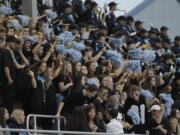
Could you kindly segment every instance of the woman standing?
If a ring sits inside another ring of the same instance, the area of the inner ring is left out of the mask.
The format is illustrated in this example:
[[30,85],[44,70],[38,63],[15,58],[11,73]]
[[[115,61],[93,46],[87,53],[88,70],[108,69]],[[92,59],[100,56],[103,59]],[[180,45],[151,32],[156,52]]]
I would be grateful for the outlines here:
[[72,69],[72,66],[70,62],[68,61],[66,61],[63,66],[65,66],[61,69],[63,69],[63,72],[59,74],[59,76],[54,80],[56,85],[57,85],[58,89],[58,94],[59,92],[62,98],[61,100],[70,95],[71,93],[71,92],[73,85]]
[[41,62],[39,67],[38,68],[36,73],[35,74],[36,84],[37,84],[35,88],[34,88],[32,92],[31,103],[31,110],[32,112],[30,113],[37,114],[43,114],[43,105],[46,101],[45,94],[45,82],[44,73],[46,70],[47,66],[46,62]]
[[[35,114],[40,114],[55,115],[55,114],[57,111],[56,97],[55,92],[55,88],[52,82],[52,81],[54,78],[54,74],[52,68],[48,67],[47,66],[46,62],[42,62],[39,67],[35,79],[36,77],[36,84],[37,84],[33,91],[32,95],[31,100],[32,113]],[[38,120],[40,126],[44,125],[40,119],[39,122]]]

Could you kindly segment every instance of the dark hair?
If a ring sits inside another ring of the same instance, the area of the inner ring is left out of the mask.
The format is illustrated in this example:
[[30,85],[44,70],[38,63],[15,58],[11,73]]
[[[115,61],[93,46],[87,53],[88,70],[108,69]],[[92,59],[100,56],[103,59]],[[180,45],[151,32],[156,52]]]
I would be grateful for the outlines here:
[[95,63],[92,61],[90,61],[86,63],[86,67],[89,68],[92,63]]
[[3,128],[4,127],[6,126],[6,122],[4,117],[5,115],[5,110],[7,110],[3,107],[1,107],[0,110],[0,124]]
[[99,95],[106,90],[108,91],[108,88],[104,87],[100,87],[98,91],[97,95]]
[[112,109],[108,110],[109,115],[114,119],[115,118],[118,116],[118,110],[116,109]]
[[6,38],[6,42],[18,42],[18,40],[14,37],[16,36],[9,36]]
[[[86,110],[87,120],[89,120],[88,114],[90,112],[88,111],[95,110],[96,113],[96,108],[94,104],[90,104],[86,107],[85,112]],[[96,122],[95,119],[96,121],[96,115],[93,121]]]
[[146,78],[146,79],[142,86],[143,88],[144,89],[152,91],[154,91],[154,89],[151,85],[151,81],[154,77],[156,80],[155,76],[150,77]]
[[88,114],[89,111],[93,109],[96,110],[96,108],[94,104],[90,104],[86,107],[86,111]]
[[69,131],[88,131],[88,124],[85,112],[83,108],[81,107],[76,107],[73,111],[72,115],[71,116],[67,121],[67,123],[65,129]]
[[96,85],[92,84],[93,85],[88,85],[87,87],[87,91],[92,92],[98,91],[98,87]]
[[126,19],[128,21],[132,21],[133,23],[134,19],[132,16],[127,16]]

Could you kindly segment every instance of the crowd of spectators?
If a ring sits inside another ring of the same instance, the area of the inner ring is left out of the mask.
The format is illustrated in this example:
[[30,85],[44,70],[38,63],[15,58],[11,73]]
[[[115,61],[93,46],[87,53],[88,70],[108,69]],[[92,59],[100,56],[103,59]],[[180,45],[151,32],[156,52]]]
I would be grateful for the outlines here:
[[[168,35],[169,28],[165,25],[160,28],[151,27],[145,29],[141,20],[136,20],[131,16],[115,16],[116,6],[118,3],[113,2],[109,3],[109,7],[102,12],[98,10],[98,5],[95,1],[87,0],[84,2],[81,0],[53,0],[53,8],[38,1],[38,18],[37,22],[27,15],[23,14],[21,1],[11,0],[12,1],[5,0],[0,2],[0,107],[0,128],[26,128],[24,122],[28,114],[36,114],[60,116],[65,116],[66,120],[61,122],[61,130],[74,131],[100,132],[115,133],[129,133],[153,135],[180,135],[180,48],[180,35],[171,40]],[[57,121],[50,119],[37,119],[37,125],[39,129],[57,129]],[[27,134],[22,132],[18,133],[0,132],[3,135],[8,135]]]

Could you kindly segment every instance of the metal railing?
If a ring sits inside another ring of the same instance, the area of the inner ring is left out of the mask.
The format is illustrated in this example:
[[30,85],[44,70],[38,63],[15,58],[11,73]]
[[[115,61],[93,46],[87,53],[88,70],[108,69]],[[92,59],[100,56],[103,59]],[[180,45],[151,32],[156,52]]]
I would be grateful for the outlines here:
[[29,114],[27,117],[26,122],[26,126],[29,131],[30,129],[30,124],[29,124],[32,117],[33,121],[33,128],[36,134],[37,128],[38,130],[37,125],[37,118],[50,118],[58,120],[57,121],[57,131],[58,131],[62,130],[60,128],[60,124],[61,118],[66,124],[66,120],[64,116],[60,116],[46,115],[41,115],[33,114]]
[[[60,116],[46,115],[29,114],[27,117],[26,122],[26,129],[14,129],[4,128],[0,128],[0,134],[1,132],[1,131],[6,132],[24,132],[30,135],[37,135],[48,134],[63,135],[70,134],[75,135],[79,134],[77,135],[131,135],[129,134],[112,133],[102,133],[86,132],[70,131],[63,131],[60,129],[61,125],[60,124],[62,119],[66,125],[66,120],[64,116]],[[46,130],[38,129],[37,120],[37,118],[46,118],[44,119],[49,118],[56,119],[57,121],[57,130]],[[31,130],[30,126],[30,120],[33,119],[33,125]]]
[[[33,135],[37,135],[41,133],[41,135],[44,134],[59,134],[64,135],[68,134],[77,135],[77,134],[80,135],[131,135],[133,134],[128,134],[112,133],[101,133],[85,132],[69,131],[59,131],[47,130],[43,130],[27,129],[12,129],[4,128],[0,128],[0,132],[17,132],[32,133],[36,133]],[[137,134],[135,135],[139,135],[141,134]]]

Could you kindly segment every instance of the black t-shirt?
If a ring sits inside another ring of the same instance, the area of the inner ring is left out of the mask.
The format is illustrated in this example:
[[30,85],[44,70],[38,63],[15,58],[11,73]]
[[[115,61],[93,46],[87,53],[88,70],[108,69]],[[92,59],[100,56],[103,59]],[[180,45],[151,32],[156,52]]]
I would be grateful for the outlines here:
[[46,113],[46,114],[51,115],[55,115],[57,112],[57,104],[56,99],[55,88],[53,84],[51,84],[49,88],[48,89],[47,91],[46,89],[46,111],[45,109]]
[[56,89],[56,93],[60,93],[65,97],[69,96],[71,93],[71,89],[73,88],[69,88],[68,90],[66,90],[63,92],[60,91],[58,85],[60,82],[64,82],[64,86],[65,85],[71,82],[72,82],[72,78],[67,76],[65,76],[62,74],[61,73],[58,77],[53,80],[53,82],[55,85]]
[[[158,126],[162,124],[158,124],[150,115],[150,117],[147,123],[146,124],[148,131],[149,129],[149,134],[152,135],[163,135],[161,131],[158,129],[154,129]],[[162,127],[165,128],[165,126]]]
[[[14,82],[16,86],[15,87],[17,94],[17,101],[21,102],[22,99],[23,101],[24,94],[26,91],[26,87],[27,89],[26,85],[27,85],[26,81],[27,77],[26,73],[24,69],[16,69],[16,80],[15,78]],[[19,64],[23,64],[23,61],[19,53],[18,52],[14,52],[14,55],[16,60]]]
[[[132,132],[132,131],[138,134],[144,134],[146,129],[145,125],[146,119],[146,113],[147,111],[145,105],[145,101],[143,97],[141,97],[140,96],[139,101],[135,101],[131,98],[128,98],[125,103],[123,109],[124,115],[125,113],[125,118],[126,122],[130,123],[131,125],[135,125],[130,132]],[[131,112],[133,109],[133,112],[137,112],[136,113],[139,117],[140,118],[140,122],[139,124],[135,123],[134,124],[133,117],[133,116],[128,115],[128,113],[131,109]],[[142,113],[144,113],[143,117],[142,114]]]
[[95,99],[93,103],[95,105],[97,113],[98,112],[103,112],[104,110],[103,103],[96,99]]
[[63,100],[64,104],[63,113],[68,113],[68,114],[72,113],[73,109],[78,106],[83,106],[81,105],[87,104],[88,100],[88,98],[83,95],[83,91],[79,91],[77,92],[72,94],[68,97]]
[[9,50],[5,49],[4,49],[1,51],[2,55],[2,59],[1,57],[2,63],[2,68],[3,70],[2,75],[2,79],[3,83],[7,83],[7,79],[8,80],[6,76],[5,75],[4,68],[7,67],[9,68],[10,74],[12,79],[15,80],[16,78],[16,70],[14,62],[13,64],[13,59],[12,58]]

